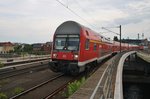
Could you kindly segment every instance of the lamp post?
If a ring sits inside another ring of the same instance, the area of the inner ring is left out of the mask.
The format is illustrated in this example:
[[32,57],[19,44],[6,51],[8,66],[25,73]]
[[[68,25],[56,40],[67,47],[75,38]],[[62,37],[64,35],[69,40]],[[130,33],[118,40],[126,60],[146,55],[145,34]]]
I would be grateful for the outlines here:
[[[117,33],[108,29],[104,27],[101,28],[104,29],[115,34],[119,35],[120,37],[120,54],[121,52],[121,41],[122,43],[121,38],[121,25],[118,26],[113,28],[119,28],[120,29],[120,33]],[[111,28],[112,28],[112,27],[111,26]]]
[[120,54],[121,52],[121,25],[119,26],[120,30]]

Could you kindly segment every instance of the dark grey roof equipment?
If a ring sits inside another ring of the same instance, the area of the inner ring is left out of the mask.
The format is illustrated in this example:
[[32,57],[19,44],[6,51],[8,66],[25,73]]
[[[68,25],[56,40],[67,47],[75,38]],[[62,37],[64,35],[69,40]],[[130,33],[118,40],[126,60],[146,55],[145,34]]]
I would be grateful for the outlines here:
[[67,21],[63,23],[56,29],[55,34],[80,34],[80,31],[82,27],[83,26],[78,23],[73,21]]

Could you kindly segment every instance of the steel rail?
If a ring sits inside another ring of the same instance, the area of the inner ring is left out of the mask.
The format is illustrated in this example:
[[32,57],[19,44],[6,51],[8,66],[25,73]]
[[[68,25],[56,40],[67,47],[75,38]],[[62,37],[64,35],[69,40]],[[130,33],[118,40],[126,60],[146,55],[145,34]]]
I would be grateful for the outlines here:
[[[39,60],[46,59],[50,58],[50,56],[48,57],[40,57],[34,58],[30,57],[32,58],[26,58],[25,60],[25,58],[21,60],[10,59],[6,59],[6,62],[4,61],[1,62],[5,65],[9,64],[8,65],[10,64],[19,63],[30,61],[34,61]],[[1,61],[1,60],[0,59],[0,61]]]
[[48,59],[46,60],[41,60],[34,62],[24,63],[10,66],[7,66],[0,68],[0,71],[7,69],[9,69],[23,66],[36,64],[37,63],[42,63],[50,60]]
[[18,57],[10,58],[0,58],[0,61],[4,61],[4,62],[8,60],[16,60],[14,61],[19,60],[32,59],[42,58],[49,57],[50,57],[50,53],[49,55],[45,55],[33,56],[29,55],[31,56]]
[[22,92],[21,93],[14,96],[9,99],[14,99],[19,98],[19,97],[24,95],[38,88],[43,86],[44,85],[57,79],[65,75],[63,74],[59,74],[59,75],[50,79],[39,84],[33,87]]
[[67,82],[57,89],[44,98],[45,99],[50,99],[54,96],[60,92],[65,88],[66,88],[67,85],[72,82],[76,80],[77,79],[73,79]]
[[[50,99],[56,95],[60,92],[67,87],[68,84],[74,82],[74,81],[83,77],[85,77],[85,73],[84,72],[82,73],[78,76],[72,79],[64,84],[60,87],[55,90],[47,96],[43,99]],[[94,73],[93,70],[92,73]],[[89,75],[90,75],[90,74],[89,73]]]
[[44,64],[41,64],[37,66],[34,66],[27,68],[22,69],[13,71],[9,71],[1,73],[0,76],[0,80],[12,77],[22,74],[25,74],[31,72],[29,71],[42,70],[47,68],[49,67],[45,64],[46,65],[42,66]]
[[35,68],[40,65],[48,64],[48,62],[47,64],[45,60],[44,62],[42,61],[40,62],[36,62],[39,64],[33,63],[35,64],[31,64],[21,65],[22,66],[32,65],[30,67],[26,67],[22,69],[16,69],[16,67],[20,67],[21,66],[16,66],[2,70],[0,70],[0,75],[6,74],[17,71],[31,68]]
[[[44,60],[42,61],[47,60],[51,59],[49,58],[39,58],[37,59],[30,59],[18,61],[12,62],[3,63],[5,67],[16,65],[27,63],[29,63],[41,61]],[[0,69],[1,69],[1,68],[0,67]]]

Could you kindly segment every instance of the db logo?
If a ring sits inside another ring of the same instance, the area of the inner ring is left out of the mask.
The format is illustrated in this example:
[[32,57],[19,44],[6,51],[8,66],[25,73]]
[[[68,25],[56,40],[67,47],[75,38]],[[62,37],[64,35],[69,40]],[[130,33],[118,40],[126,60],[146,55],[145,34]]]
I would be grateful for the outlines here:
[[99,45],[99,48],[102,48],[102,45]]
[[66,55],[61,56],[64,58],[66,58]]

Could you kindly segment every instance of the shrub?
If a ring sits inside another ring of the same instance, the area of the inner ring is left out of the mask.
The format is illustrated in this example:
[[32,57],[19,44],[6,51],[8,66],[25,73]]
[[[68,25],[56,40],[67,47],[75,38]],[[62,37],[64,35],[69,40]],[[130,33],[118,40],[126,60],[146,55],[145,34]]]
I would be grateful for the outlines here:
[[78,82],[77,80],[71,83],[69,83],[69,85],[67,87],[67,92],[65,93],[64,94],[65,97],[69,97],[71,95],[80,88],[81,85],[84,84],[85,80],[85,77],[81,78]]
[[0,62],[0,67],[1,69],[4,65],[4,64]]
[[14,93],[15,95],[20,93],[24,91],[24,89],[20,87],[16,87],[13,91],[13,95]]
[[3,93],[0,93],[0,99],[8,99],[7,95]]

